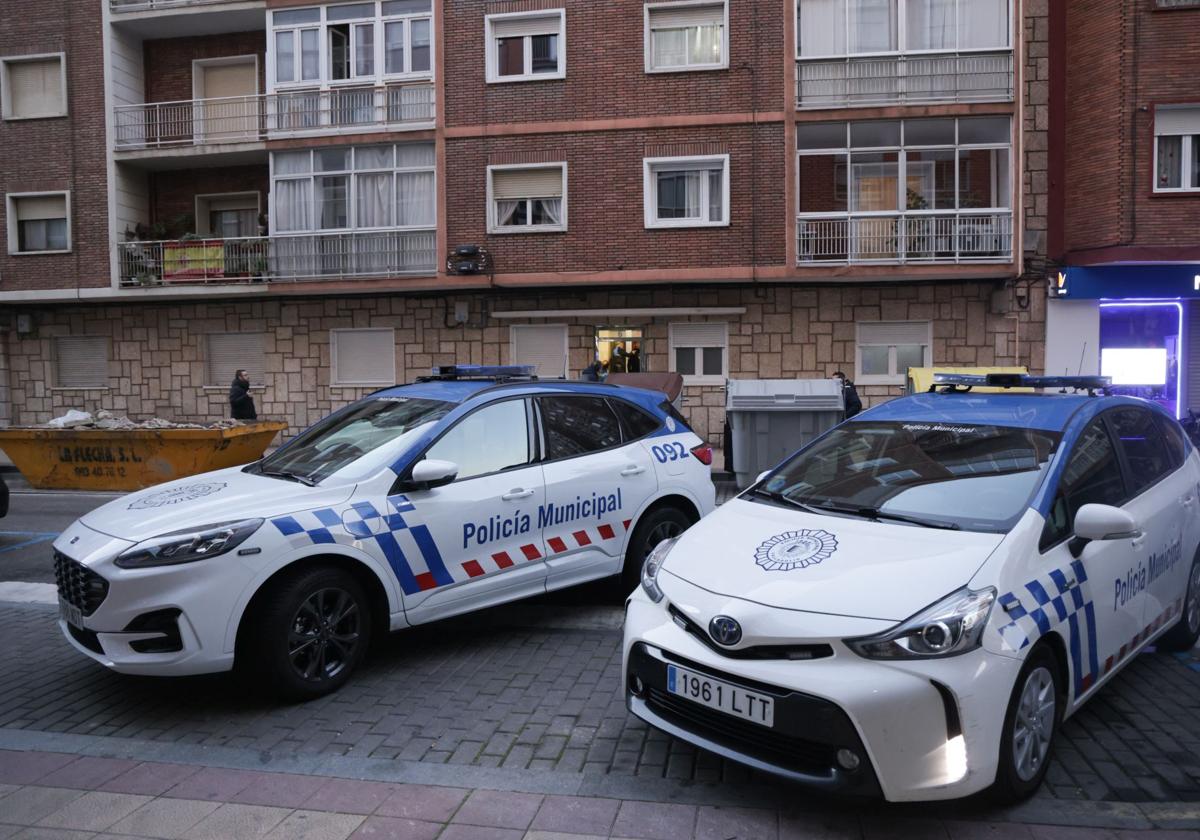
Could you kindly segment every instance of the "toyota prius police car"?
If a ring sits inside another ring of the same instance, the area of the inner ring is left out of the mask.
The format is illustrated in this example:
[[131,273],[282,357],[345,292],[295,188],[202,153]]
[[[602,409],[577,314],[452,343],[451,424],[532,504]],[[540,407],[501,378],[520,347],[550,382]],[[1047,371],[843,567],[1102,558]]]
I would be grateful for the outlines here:
[[151,675],[186,675],[229,670],[235,663],[291,697],[315,696],[340,686],[362,659],[370,636],[611,575],[624,575],[629,589],[636,588],[643,560],[657,544],[680,533],[714,508],[710,450],[658,392],[619,386],[534,380],[530,368],[457,366],[409,385],[383,390],[333,413],[260,462],[166,483],[122,498],[83,516],[54,542],[62,631],[80,652],[118,672]]
[[[991,787],[1004,800],[1027,796],[1040,784],[1059,725],[1150,642],[1167,651],[1190,648],[1200,633],[1200,458],[1173,418],[1153,404],[1129,398],[1093,395],[1108,379],[942,376],[943,391],[897,399],[863,413],[814,441],[687,532],[658,546],[645,563],[642,585],[628,600],[624,650],[627,702],[633,713],[656,727],[721,755],[825,789],[882,796],[893,801],[956,798]],[[1064,389],[1064,393],[970,393],[982,384]]]

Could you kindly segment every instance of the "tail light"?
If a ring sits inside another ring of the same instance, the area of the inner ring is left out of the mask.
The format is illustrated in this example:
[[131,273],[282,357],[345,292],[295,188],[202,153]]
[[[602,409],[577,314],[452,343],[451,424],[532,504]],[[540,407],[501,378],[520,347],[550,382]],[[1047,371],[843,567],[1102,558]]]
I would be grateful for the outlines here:
[[707,466],[711,466],[713,459],[713,450],[706,442],[691,449],[691,454],[695,456],[700,462]]

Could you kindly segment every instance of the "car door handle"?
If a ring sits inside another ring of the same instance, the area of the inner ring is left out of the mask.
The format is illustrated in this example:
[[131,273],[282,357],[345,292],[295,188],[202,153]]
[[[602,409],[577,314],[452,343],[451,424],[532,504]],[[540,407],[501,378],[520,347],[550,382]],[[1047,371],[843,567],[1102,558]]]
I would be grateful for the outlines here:
[[645,466],[635,465],[631,465],[620,471],[620,476],[633,476],[638,475],[646,471]]
[[1190,494],[1185,496],[1181,497],[1180,501],[1183,506],[1188,506],[1192,505],[1195,501],[1195,496]]
[[508,501],[527,498],[533,495],[535,491],[531,489],[514,488],[514,489],[505,494],[502,495],[502,500]]

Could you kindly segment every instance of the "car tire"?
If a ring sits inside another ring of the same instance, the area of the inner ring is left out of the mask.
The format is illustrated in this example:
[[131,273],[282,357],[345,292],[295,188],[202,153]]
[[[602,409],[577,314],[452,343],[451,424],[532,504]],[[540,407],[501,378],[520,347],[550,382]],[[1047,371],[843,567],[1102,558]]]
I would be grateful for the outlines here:
[[1157,649],[1168,652],[1179,652],[1191,650],[1200,638],[1200,557],[1196,557],[1189,572],[1187,588],[1185,593],[1181,617],[1172,628],[1161,636],[1156,645]]
[[1036,791],[1044,779],[1062,718],[1065,696],[1060,680],[1059,662],[1049,645],[1040,645],[1031,652],[1020,671],[1011,695],[1001,734],[997,776],[991,792],[994,799],[1005,805],[1025,800]]
[[288,700],[308,700],[336,691],[346,682],[365,655],[370,642],[372,618],[368,599],[360,584],[352,575],[335,567],[317,567],[299,571],[272,582],[256,601],[256,605],[243,634],[243,648],[238,657],[239,669],[267,692]]
[[643,564],[648,556],[661,541],[680,535],[695,522],[680,508],[672,506],[665,506],[650,511],[642,517],[634,528],[626,550],[620,581],[622,596],[626,595],[640,584]]

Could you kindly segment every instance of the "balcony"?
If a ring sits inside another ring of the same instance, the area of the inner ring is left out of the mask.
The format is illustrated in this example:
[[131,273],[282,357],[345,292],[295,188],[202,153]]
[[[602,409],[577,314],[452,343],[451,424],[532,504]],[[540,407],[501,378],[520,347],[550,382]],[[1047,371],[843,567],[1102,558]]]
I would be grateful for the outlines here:
[[120,287],[134,287],[293,282],[431,275],[436,270],[436,232],[431,229],[287,235],[222,239],[191,239],[167,241],[141,241],[118,243],[117,248]]
[[880,57],[798,60],[796,66],[796,95],[798,109],[810,109],[879,106],[887,105],[986,102],[1009,102],[1014,100],[1014,72],[1012,51],[990,53],[916,54]]
[[150,103],[115,108],[115,145],[117,152],[126,152],[256,142],[268,139],[350,132],[432,126],[435,114],[433,82],[422,82],[374,87],[345,87],[332,89],[273,93],[249,96]]
[[109,0],[110,10],[114,13],[185,9],[193,7],[220,5],[227,5],[231,3],[244,2],[246,0]]
[[817,264],[916,264],[1007,263],[1013,259],[1013,215],[1008,211],[965,212],[935,213],[805,216],[797,218],[799,267]]

